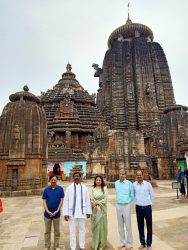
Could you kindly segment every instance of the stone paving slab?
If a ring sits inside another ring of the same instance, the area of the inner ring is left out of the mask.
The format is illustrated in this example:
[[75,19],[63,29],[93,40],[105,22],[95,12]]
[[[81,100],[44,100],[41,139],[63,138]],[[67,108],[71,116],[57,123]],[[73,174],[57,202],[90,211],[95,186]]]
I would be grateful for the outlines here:
[[[28,196],[24,197],[15,197],[3,198],[4,212],[0,214],[0,250],[42,250],[44,247],[44,228],[43,215],[42,200],[40,196]],[[171,189],[171,181],[157,181],[158,187],[154,189],[155,193],[155,200],[153,206],[153,226],[154,230],[153,239],[153,243],[152,250],[184,250],[188,249],[188,239],[187,235],[188,227],[188,199],[184,199],[176,200],[176,195],[175,191]],[[115,200],[115,192],[113,188],[108,190],[109,194],[108,199],[108,244],[106,250],[111,250],[116,249],[119,244],[119,240],[116,215]],[[69,250],[69,230],[68,223],[63,220],[62,216],[61,231],[60,249]],[[139,245],[137,225],[134,204],[132,206],[132,225],[134,244],[133,250],[138,248]],[[86,250],[91,250],[90,244],[91,240],[91,227],[90,220],[87,220],[86,241]],[[86,183],[90,188],[93,182],[89,181]],[[65,185],[66,187],[69,183],[67,181]]]

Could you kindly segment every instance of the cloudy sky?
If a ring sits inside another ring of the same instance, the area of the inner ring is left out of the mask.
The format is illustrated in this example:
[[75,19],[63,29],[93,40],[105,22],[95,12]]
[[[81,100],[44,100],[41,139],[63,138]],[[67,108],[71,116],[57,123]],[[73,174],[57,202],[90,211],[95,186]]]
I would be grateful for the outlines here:
[[[10,94],[22,90],[23,86],[27,84],[32,93],[38,95],[43,91],[50,89],[57,83],[65,69],[68,61],[72,64],[72,70],[76,75],[81,85],[91,93],[97,92],[98,86],[98,79],[93,77],[94,71],[91,65],[95,62],[101,66],[103,61],[104,55],[107,49],[107,40],[112,31],[126,22],[127,16],[127,0],[0,0],[0,87],[0,113],[7,102]],[[176,100],[177,104],[188,105],[187,90],[188,92],[188,34],[187,30],[188,16],[188,0],[132,0],[130,6],[130,17],[132,21],[142,23],[151,28],[154,34],[154,41],[159,42],[163,48],[167,57],[171,73]]]

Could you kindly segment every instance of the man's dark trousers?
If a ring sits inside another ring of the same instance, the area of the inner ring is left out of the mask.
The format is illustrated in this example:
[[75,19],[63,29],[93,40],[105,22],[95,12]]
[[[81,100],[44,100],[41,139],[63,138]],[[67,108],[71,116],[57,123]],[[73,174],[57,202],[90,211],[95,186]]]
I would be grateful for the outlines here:
[[[137,221],[138,229],[139,233],[140,243],[145,246],[146,244],[149,247],[152,243],[152,209],[151,205],[145,206],[140,206],[136,205],[136,209]],[[144,219],[146,220],[147,232],[147,239],[145,242],[144,225]]]

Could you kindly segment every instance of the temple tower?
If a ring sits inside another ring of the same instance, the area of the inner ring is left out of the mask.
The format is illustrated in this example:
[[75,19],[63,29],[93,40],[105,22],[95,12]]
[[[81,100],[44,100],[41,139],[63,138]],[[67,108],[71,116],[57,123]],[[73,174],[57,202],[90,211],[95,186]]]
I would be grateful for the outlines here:
[[145,25],[138,23],[133,23],[128,16],[126,23],[113,31],[108,40],[108,49],[105,55],[102,68],[99,68],[97,64],[92,65],[96,71],[94,76],[99,78],[99,88],[97,96],[97,105],[104,116],[110,129],[107,137],[108,143],[108,148],[105,152],[106,169],[107,175],[109,180],[116,180],[118,173],[118,167],[123,166],[128,168],[130,177],[134,175],[134,170],[138,168],[146,169],[146,172],[152,172],[151,156],[147,154],[148,138],[152,138],[159,125],[161,116],[166,109],[175,105],[175,101],[170,73],[165,53],[159,43],[153,41],[154,37],[151,29]]
[[128,129],[145,130],[156,125],[163,110],[168,107],[175,104],[172,82],[166,57],[162,48],[159,44],[153,41],[153,33],[150,28],[142,24],[134,23],[129,19],[128,19],[125,25],[121,26],[114,31],[113,31],[108,40],[108,49],[104,58],[102,70],[99,75],[100,79],[100,88],[98,92],[97,103],[100,109],[108,121],[109,124],[112,129]]
[[[104,119],[96,106],[95,100],[95,96],[88,93],[78,81],[75,74],[72,72],[72,68],[69,62],[66,67],[66,72],[62,73],[62,77],[52,89],[42,94],[42,101],[45,111],[47,119],[48,137],[48,159],[49,169],[59,175],[63,171],[68,177],[71,169],[76,165],[79,165],[83,170],[84,176],[86,175],[87,151],[86,143],[93,135],[95,128],[104,121]],[[58,167],[58,174],[55,168]]]
[[9,96],[10,102],[5,107],[0,118],[0,190],[6,191],[23,190],[41,188],[47,184],[46,172],[47,160],[47,134],[45,113],[43,108],[42,108],[40,99],[29,92],[28,86],[24,86],[24,90],[11,95]]

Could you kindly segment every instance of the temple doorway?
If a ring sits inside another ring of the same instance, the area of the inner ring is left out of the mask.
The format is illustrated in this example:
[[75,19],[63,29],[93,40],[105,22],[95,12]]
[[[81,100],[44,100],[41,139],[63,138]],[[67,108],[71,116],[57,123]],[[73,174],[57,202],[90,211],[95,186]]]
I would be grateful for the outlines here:
[[12,189],[13,191],[17,190],[17,185],[18,173],[18,169],[12,169]]
[[53,168],[53,174],[59,176],[60,174],[60,167],[59,163],[56,163]]
[[159,178],[158,167],[157,160],[152,160],[152,175],[154,179],[158,179]]

